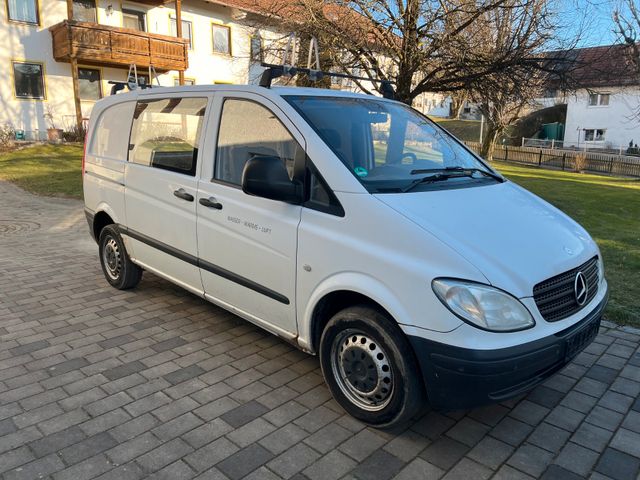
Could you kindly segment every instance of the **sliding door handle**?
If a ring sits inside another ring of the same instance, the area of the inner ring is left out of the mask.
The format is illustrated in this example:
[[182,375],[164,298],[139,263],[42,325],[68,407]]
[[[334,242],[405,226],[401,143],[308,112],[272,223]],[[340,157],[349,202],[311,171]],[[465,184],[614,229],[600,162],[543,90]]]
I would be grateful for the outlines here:
[[194,201],[194,196],[188,193],[182,188],[178,189],[173,192],[174,196],[178,197],[179,198],[190,202]]
[[222,210],[223,207],[221,203],[217,202],[217,201],[214,197],[210,197],[208,198],[200,198],[199,203],[204,206],[210,208],[219,209],[217,210]]

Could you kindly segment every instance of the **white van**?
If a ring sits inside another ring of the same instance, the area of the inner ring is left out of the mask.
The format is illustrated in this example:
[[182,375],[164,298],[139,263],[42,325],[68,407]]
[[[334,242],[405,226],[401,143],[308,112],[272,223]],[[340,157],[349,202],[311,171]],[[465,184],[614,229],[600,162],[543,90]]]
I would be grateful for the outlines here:
[[609,294],[600,253],[587,231],[560,211],[503,177],[444,130],[405,104],[377,97],[319,89],[223,85],[148,89],[107,97],[95,105],[89,127],[83,171],[86,214],[107,282],[119,290],[135,287],[146,269],[244,318],[319,357],[324,377],[336,400],[353,416],[374,426],[390,426],[409,419],[425,405],[443,409],[459,409],[500,401],[527,391],[560,369],[594,339]]

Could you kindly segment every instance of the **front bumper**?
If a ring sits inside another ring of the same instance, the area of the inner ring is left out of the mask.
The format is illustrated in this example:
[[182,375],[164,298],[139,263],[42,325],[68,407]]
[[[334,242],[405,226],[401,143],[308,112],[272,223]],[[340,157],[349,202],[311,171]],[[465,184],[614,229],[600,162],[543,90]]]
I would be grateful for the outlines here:
[[451,346],[416,336],[408,336],[420,365],[429,402],[433,408],[447,410],[466,409],[501,401],[518,395],[531,389],[561,369],[586,347],[597,335],[602,315],[608,301],[608,291],[601,303],[582,320],[568,328],[553,335],[517,346],[493,350],[477,350]]

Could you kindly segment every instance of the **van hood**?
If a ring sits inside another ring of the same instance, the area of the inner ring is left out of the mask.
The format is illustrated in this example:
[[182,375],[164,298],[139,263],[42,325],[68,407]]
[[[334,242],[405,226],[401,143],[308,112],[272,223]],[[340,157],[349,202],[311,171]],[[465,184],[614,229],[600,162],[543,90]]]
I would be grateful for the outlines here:
[[[598,253],[597,247],[585,229],[559,210],[531,193],[511,182],[474,187],[395,194],[376,194],[378,199],[438,238],[479,269],[491,284],[509,292],[519,298],[532,296],[534,284],[582,264]],[[451,276],[453,272],[442,272],[442,276]]]

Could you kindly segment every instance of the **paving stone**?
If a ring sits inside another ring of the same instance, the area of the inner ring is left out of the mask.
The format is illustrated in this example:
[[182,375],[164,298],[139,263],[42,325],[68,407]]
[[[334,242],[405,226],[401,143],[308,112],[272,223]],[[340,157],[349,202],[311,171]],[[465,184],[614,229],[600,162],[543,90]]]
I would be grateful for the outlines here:
[[295,445],[298,444],[310,434],[293,424],[288,424],[264,437],[259,442],[261,445],[275,455],[279,455]]
[[534,428],[523,422],[508,417],[503,419],[503,420],[491,430],[490,435],[509,444],[516,446],[520,444],[530,433]]
[[164,352],[184,345],[188,342],[182,338],[178,337],[162,341],[150,346],[150,348],[157,352]]
[[135,341],[136,339],[130,335],[124,334],[104,340],[97,342],[98,345],[104,349],[108,349],[129,343]]
[[181,438],[194,448],[199,448],[219,438],[234,429],[225,422],[219,418],[214,419],[214,420],[207,422],[183,435]]
[[193,365],[177,370],[176,370],[163,376],[163,378],[173,385],[179,384],[180,383],[191,379],[197,377],[205,372],[205,370],[197,365]]
[[551,424],[569,431],[575,430],[585,417],[585,414],[563,406],[558,406],[548,415],[545,421]]
[[470,447],[474,446],[476,444],[486,435],[489,430],[489,427],[468,417],[464,417],[453,426],[446,434],[453,439],[465,444]]
[[564,396],[564,393],[544,386],[544,385],[536,387],[532,392],[528,393],[527,399],[530,401],[551,409],[558,405]]
[[574,473],[558,465],[554,464],[550,465],[541,478],[541,480],[579,480],[585,478],[585,477]]
[[370,429],[365,429],[360,432],[339,446],[339,450],[358,461],[362,461],[374,451],[383,446],[386,442],[384,438],[379,434]]
[[227,412],[223,414],[220,418],[230,425],[235,428],[242,426],[259,417],[269,411],[269,409],[263,405],[255,401],[251,401]]
[[405,466],[405,462],[393,455],[383,450],[377,450],[358,465],[351,473],[356,478],[362,480],[384,480],[393,478]]
[[196,472],[203,472],[209,469],[214,465],[231,456],[239,450],[238,446],[237,446],[225,438],[222,437],[202,447],[185,457],[184,459]]
[[0,455],[0,475],[4,472],[11,470],[24,464],[26,464],[36,459],[28,447],[24,446],[17,449],[4,453]]
[[619,413],[597,405],[589,414],[586,419],[587,422],[612,431],[616,429],[623,419],[623,415]]
[[571,442],[569,442],[563,449],[558,457],[554,461],[555,464],[559,465],[565,469],[585,478],[596,462],[598,457],[598,453]]
[[28,463],[8,471],[4,473],[3,480],[31,480],[44,478],[52,474],[65,468],[63,463],[55,454],[51,454]]
[[618,371],[614,369],[599,365],[595,365],[591,367],[585,375],[586,377],[594,379],[609,385],[614,381],[618,374]]
[[610,446],[630,455],[640,458],[640,434],[623,428],[620,428],[615,434],[610,444]]
[[573,435],[571,439],[574,442],[582,446],[601,453],[607,445],[613,434],[611,431],[601,428],[584,421]]
[[516,450],[507,463],[511,466],[534,477],[539,477],[547,468],[553,458],[553,454],[536,446],[529,444],[525,444]]
[[311,480],[336,480],[342,477],[356,466],[356,462],[340,452],[336,450],[332,450],[330,453],[322,457],[316,462],[302,472],[305,476]]
[[430,463],[445,471],[449,470],[454,465],[466,454],[469,449],[466,445],[446,437],[442,437],[434,442],[425,449],[419,456]]
[[[412,460],[431,443],[428,439],[410,430],[406,430],[383,446],[384,450],[396,456],[405,462],[408,462]],[[335,437],[340,443],[340,435],[335,435]]]
[[77,443],[85,439],[87,437],[78,426],[73,426],[69,428],[41,438],[30,443],[29,445],[32,451],[39,457],[43,457],[47,455],[61,450],[69,446]]
[[597,398],[580,392],[574,391],[570,391],[565,397],[562,401],[561,405],[578,411],[585,414],[590,412],[593,407],[597,402]]
[[109,369],[101,373],[111,381],[125,377],[144,370],[147,368],[144,364],[137,360],[135,361],[129,362]]
[[495,470],[514,452],[514,447],[508,444],[495,439],[491,437],[484,437],[467,455],[468,457],[488,467],[493,470]]
[[53,475],[54,480],[87,480],[92,479],[101,474],[106,472],[112,468],[112,466],[104,455],[98,455],[93,457],[86,459],[79,463],[73,465]]
[[261,418],[258,418],[242,426],[227,434],[227,437],[236,444],[242,448],[248,446],[248,445],[257,441],[275,430],[275,427]]
[[492,480],[532,480],[534,477],[526,474],[507,465],[503,465],[494,476]]
[[554,453],[559,452],[562,447],[570,437],[571,433],[565,430],[545,422],[537,427],[527,440],[530,443]]
[[154,472],[170,464],[188,454],[193,450],[190,446],[180,439],[175,439],[148,452],[136,459],[137,463],[142,467],[143,471],[149,473]]
[[587,377],[583,377],[576,385],[573,390],[596,397],[600,397],[607,390],[608,386],[606,383]]
[[424,436],[432,440],[437,439],[454,425],[455,425],[455,421],[437,412],[429,412],[414,424],[411,427],[411,429]]
[[464,458],[452,468],[443,478],[447,480],[467,480],[470,478],[481,480],[488,479],[493,473],[491,470],[473,461],[466,458]]
[[25,344],[9,349],[9,351],[13,356],[17,356],[29,353],[49,347],[50,343],[46,340],[37,341]]
[[525,399],[514,408],[509,415],[511,417],[528,424],[534,426],[540,423],[550,410],[546,407]]
[[75,358],[54,365],[47,368],[48,373],[53,376],[61,375],[67,373],[71,371],[77,370],[90,364],[85,358]]
[[594,470],[615,480],[634,480],[640,471],[640,459],[612,448],[607,448],[599,459]]
[[190,412],[185,413],[185,414],[175,418],[165,423],[164,423],[152,430],[152,433],[162,440],[167,441],[182,435],[194,429],[203,423],[201,419]]
[[267,467],[278,475],[283,478],[289,478],[315,462],[321,455],[311,448],[303,444],[298,444],[287,449],[266,464]]
[[628,411],[633,403],[634,399],[631,397],[614,392],[608,390],[602,397],[598,403],[602,407],[624,414]]
[[416,458],[404,467],[394,479],[397,480],[405,480],[428,479],[438,480],[440,478],[444,475],[444,471],[420,458]]
[[272,454],[261,446],[257,444],[252,444],[234,454],[217,464],[217,468],[228,477],[232,480],[237,480],[247,475],[273,458]]

